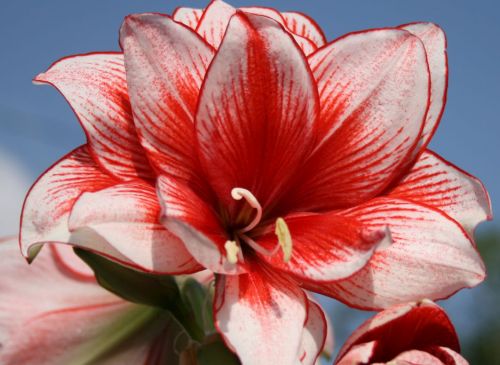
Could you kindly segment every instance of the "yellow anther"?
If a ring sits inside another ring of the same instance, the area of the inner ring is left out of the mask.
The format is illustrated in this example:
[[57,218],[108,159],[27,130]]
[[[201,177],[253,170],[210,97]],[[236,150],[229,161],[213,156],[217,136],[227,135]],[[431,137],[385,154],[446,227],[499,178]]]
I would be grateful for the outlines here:
[[290,231],[284,219],[280,217],[276,220],[275,229],[275,233],[278,238],[278,241],[283,251],[284,261],[286,263],[291,259],[293,246],[292,245],[292,240],[291,236]]
[[231,264],[236,264],[238,261],[238,256],[240,249],[240,248],[236,241],[233,241],[230,240],[226,241],[224,246],[226,251],[226,256],[228,260]]

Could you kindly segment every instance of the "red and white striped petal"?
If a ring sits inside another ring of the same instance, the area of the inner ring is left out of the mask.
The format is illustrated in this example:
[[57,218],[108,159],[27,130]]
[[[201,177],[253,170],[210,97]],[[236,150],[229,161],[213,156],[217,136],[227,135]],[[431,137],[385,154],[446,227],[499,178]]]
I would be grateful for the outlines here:
[[423,298],[440,299],[450,296],[460,289],[477,285],[485,279],[484,264],[469,237],[459,224],[440,211],[403,200],[387,198],[377,198],[365,204],[349,210],[345,212],[346,216],[358,218],[367,228],[376,229],[389,228],[394,243],[383,250],[376,252],[366,266],[350,278],[329,284],[305,283],[305,287],[336,298],[352,306],[367,309],[382,309],[398,303],[418,300]]
[[199,9],[183,7],[179,7],[173,12],[172,17],[174,20],[183,24],[196,31],[196,29],[204,11],[203,9]]
[[316,51],[318,47],[313,41],[306,37],[302,34],[297,34],[288,28],[284,18],[281,13],[276,10],[272,8],[260,7],[242,7],[238,9],[240,10],[249,13],[268,17],[276,21],[284,27],[284,29],[291,33],[293,37],[306,56]]
[[281,14],[285,21],[287,28],[292,32],[298,35],[308,39],[313,42],[316,47],[321,47],[327,43],[326,38],[323,32],[317,23],[313,19],[306,15],[301,13],[295,12],[285,12]]
[[203,269],[189,253],[180,239],[163,227],[159,220],[160,208],[154,187],[147,183],[139,181],[135,181],[116,185],[93,193],[84,193],[74,204],[69,221],[69,227],[79,245],[127,265],[143,271],[165,274],[180,274],[191,273]]
[[352,34],[339,39],[310,56],[309,63],[317,81],[321,105],[321,135],[323,139],[303,174],[305,178],[298,187],[295,205],[302,210],[331,209],[354,205],[373,197],[386,187],[399,172],[400,166],[408,163],[420,135],[427,110],[429,94],[429,77],[425,51],[421,41],[406,31],[390,29],[381,29]]
[[424,351],[418,350],[410,350],[399,355],[393,359],[388,362],[388,364],[407,365],[416,365],[414,364],[423,365],[445,365],[440,359]]
[[387,361],[401,353],[412,349],[439,346],[445,347],[459,351],[460,349],[457,335],[453,326],[443,309],[429,300],[424,301],[401,304],[380,312],[357,328],[345,343],[339,352],[338,359],[342,358],[353,346],[373,341],[378,341],[375,351],[372,355],[379,361]]
[[92,269],[82,260],[74,254],[73,247],[69,245],[61,244],[50,245],[50,248],[54,257],[60,265],[61,265],[69,272],[73,274],[81,280],[90,280],[94,281],[94,273]]
[[327,325],[327,320],[326,315],[320,305],[308,298],[308,305],[307,318],[302,335],[301,349],[299,353],[299,357],[302,365],[315,365],[324,348],[328,330]]
[[345,355],[341,358],[334,362],[335,365],[349,365],[370,364],[370,360],[375,349],[377,345],[376,340],[371,342],[365,343],[353,346]]
[[458,353],[451,349],[446,347],[435,347],[427,351],[442,360],[444,364],[457,365],[469,365],[468,361],[464,358]]
[[41,244],[52,242],[60,242],[65,243],[70,242],[70,233],[68,227],[68,218],[73,205],[77,198],[83,193],[88,191],[93,192],[110,186],[116,183],[115,179],[104,173],[88,153],[87,146],[81,146],[64,157],[41,176],[31,188],[25,200],[21,219],[20,236],[20,244],[23,255],[31,260],[36,256]]
[[235,204],[230,193],[233,188],[242,187],[250,190],[264,207],[279,196],[289,180],[303,162],[314,143],[316,118],[318,109],[318,102],[314,82],[302,53],[288,33],[275,21],[267,17],[239,12],[232,18],[223,42],[207,74],[201,93],[196,118],[198,149],[201,165],[211,185],[224,206],[231,207]]
[[482,221],[492,219],[492,213],[490,200],[487,191],[479,180],[460,169],[431,151],[427,150],[420,155],[416,163],[408,173],[389,194],[390,197],[406,199],[439,209],[460,223],[469,233],[473,233],[476,226]]
[[152,172],[148,161],[138,139],[133,121],[127,90],[123,60],[123,55],[119,53],[92,53],[94,54],[78,55],[64,58],[54,64],[46,72],[39,75],[34,79],[35,82],[53,85],[67,100],[81,123],[87,137],[90,154],[106,171],[121,179],[126,180],[138,177],[143,178],[153,178]]
[[[2,296],[0,303],[0,342],[2,346],[0,353],[0,363],[4,365],[46,365],[78,363],[98,363],[104,365],[134,364],[145,364],[151,350],[151,345],[162,329],[162,319],[151,317],[152,325],[145,330],[146,320],[142,325],[140,335],[133,337],[134,333],[130,331],[126,348],[118,347],[119,351],[111,346],[106,346],[105,341],[117,341],[116,335],[132,328],[144,313],[140,307],[122,300],[100,287],[93,278],[83,278],[67,267],[65,262],[61,262],[59,257],[51,254],[55,251],[47,249],[41,252],[38,258],[32,265],[28,265],[19,254],[17,239],[0,240],[0,254],[2,262],[0,269],[0,289]],[[80,259],[67,253],[66,259],[73,262]]]
[[[453,363],[445,360],[450,358],[447,351],[440,350],[445,348],[456,354],[460,349],[457,335],[453,326],[445,312],[440,307],[428,300],[419,302],[397,305],[379,313],[364,323],[353,332],[340,351],[336,363],[349,365],[350,361],[343,361],[347,358],[353,359],[361,354],[365,357],[363,363],[388,363],[392,360],[410,361],[411,364],[444,364]],[[433,360],[438,362],[424,362]],[[376,344],[375,346],[367,344]]]
[[445,34],[441,28],[435,24],[431,23],[412,23],[414,24],[402,25],[400,28],[408,31],[420,38],[424,45],[427,55],[431,81],[431,94],[429,108],[421,138],[421,142],[422,148],[426,146],[432,137],[434,132],[438,125],[444,110],[447,95],[448,77],[448,67],[446,47],[447,45]]
[[157,14],[139,14],[128,16],[121,27],[120,40],[124,52],[127,82],[135,121],[142,144],[153,166],[162,173],[189,180],[194,173],[194,129],[193,122],[200,86],[205,75],[206,69],[213,56],[213,49],[187,27],[166,16]]
[[307,299],[305,293],[294,283],[260,265],[254,272],[235,276],[217,276],[214,306],[214,315],[216,327],[230,349],[234,351],[244,365],[273,365],[277,364],[290,365],[299,363],[298,358],[301,347],[302,332],[306,318],[307,306]]
[[209,44],[216,49],[219,47],[226,32],[227,27],[231,17],[236,13],[236,9],[223,1],[219,0],[213,0],[206,8],[200,20],[196,30],[198,34],[206,40],[208,44]]
[[[364,267],[377,249],[383,249],[391,243],[391,235],[385,227],[378,227],[374,229],[364,226],[363,222],[356,219],[345,217],[335,213],[320,214],[284,217],[291,235],[293,247],[292,255],[289,262],[285,262],[282,253],[271,256],[262,255],[262,259],[268,261],[272,266],[301,279],[322,282],[326,282],[343,279],[350,276]],[[279,244],[273,228],[268,234],[258,239],[258,243],[270,250]]]
[[157,191],[162,209],[161,214],[161,221],[166,228],[180,238],[191,255],[204,267],[216,273],[227,274],[238,274],[246,271],[244,266],[240,263],[232,264],[226,258],[225,243],[229,238],[221,225],[217,216],[209,204],[187,186],[171,178],[160,176],[157,182]]

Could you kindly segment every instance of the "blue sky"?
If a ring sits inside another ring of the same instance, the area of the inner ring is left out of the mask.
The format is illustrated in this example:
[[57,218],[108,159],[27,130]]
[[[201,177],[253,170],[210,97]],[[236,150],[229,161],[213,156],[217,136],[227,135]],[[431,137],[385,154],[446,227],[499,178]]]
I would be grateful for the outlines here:
[[[1,51],[0,56],[0,154],[3,158],[0,163],[3,184],[0,193],[0,206],[14,206],[32,180],[56,159],[84,141],[83,135],[73,114],[61,96],[52,88],[32,85],[31,79],[59,58],[71,54],[118,49],[118,30],[124,16],[130,13],[154,11],[170,13],[178,5],[202,7],[206,4],[200,1],[134,0],[107,1],[101,0],[72,1],[62,0],[17,0],[3,3],[0,30]],[[500,83],[500,23],[498,19],[500,4],[494,0],[471,1],[463,0],[431,0],[409,1],[394,0],[304,1],[232,1],[232,5],[267,5],[283,10],[298,10],[311,14],[323,28],[329,41],[348,32],[369,28],[391,26],[420,20],[432,21],[442,26],[448,37],[450,77],[447,107],[431,148],[452,162],[482,179],[490,192],[494,208],[500,205],[500,119],[499,115],[500,95],[498,90]],[[461,309],[471,304],[473,294],[467,291],[448,305]],[[481,231],[500,226],[497,222],[482,225]],[[465,322],[458,325],[465,329],[470,328],[471,323]],[[17,211],[13,209],[9,216],[15,216]],[[1,233],[7,233],[9,229],[2,228]],[[9,232],[16,233],[14,226]]]

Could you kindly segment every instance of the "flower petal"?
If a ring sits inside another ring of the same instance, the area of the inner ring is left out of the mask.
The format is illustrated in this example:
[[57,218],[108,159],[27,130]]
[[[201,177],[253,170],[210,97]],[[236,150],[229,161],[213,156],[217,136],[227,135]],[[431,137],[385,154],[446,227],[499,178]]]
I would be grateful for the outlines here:
[[90,280],[94,281],[94,273],[90,267],[82,260],[77,256],[74,253],[72,246],[63,244],[58,244],[56,245],[51,245],[52,253],[56,261],[67,270],[82,280]]
[[423,365],[446,365],[437,358],[430,354],[424,351],[414,350],[410,350],[399,355],[389,362],[399,365],[416,365],[414,364]]
[[459,222],[471,234],[477,225],[484,220],[492,219],[492,213],[490,200],[487,191],[479,180],[456,167],[433,152],[427,150],[421,154],[413,167],[388,196],[400,198],[437,208]]
[[216,214],[209,205],[188,187],[171,178],[160,176],[157,182],[157,190],[162,208],[161,221],[166,228],[182,240],[186,248],[197,261],[206,268],[216,273],[233,274],[241,273],[246,271],[243,265],[230,263],[227,259],[224,245],[228,238]]
[[485,268],[481,258],[467,234],[459,224],[440,211],[403,200],[387,198],[377,198],[363,205],[344,212],[345,216],[358,218],[367,228],[378,229],[389,227],[394,243],[383,250],[377,251],[366,266],[350,278],[329,284],[305,283],[304,287],[336,298],[352,306],[365,309],[379,309],[403,302],[407,302],[424,298],[441,299],[449,296],[462,288],[475,286],[484,280]]
[[294,33],[298,35],[308,39],[313,42],[316,47],[321,47],[327,43],[326,38],[323,32],[320,27],[313,19],[306,15],[301,13],[295,12],[285,12],[281,14],[285,21],[287,28]]
[[369,364],[373,353],[377,345],[376,340],[371,342],[365,343],[353,346],[343,357],[333,363],[336,365],[348,365]]
[[307,318],[302,335],[301,349],[299,354],[302,365],[314,365],[319,357],[324,348],[327,335],[327,319],[325,314],[319,304],[308,298],[308,307]]
[[340,359],[349,352],[352,347],[364,343],[378,341],[370,358],[370,362],[383,362],[391,360],[399,354],[414,349],[424,349],[435,346],[443,346],[460,352],[460,348],[457,335],[453,326],[443,309],[430,301],[426,300],[421,302],[397,305],[379,313],[365,322],[353,332],[340,351],[337,359]]
[[202,16],[204,11],[203,9],[199,9],[183,7],[177,7],[172,14],[172,18],[176,21],[181,23],[189,27],[194,30],[196,30],[198,24]]
[[313,41],[306,37],[302,34],[295,34],[292,30],[288,28],[284,18],[281,13],[274,9],[270,8],[262,7],[242,7],[238,9],[247,13],[265,16],[274,20],[280,24],[286,31],[290,32],[293,37],[306,56],[314,52],[318,47]]
[[309,57],[309,62],[318,84],[321,104],[321,133],[323,140],[305,169],[294,200],[294,208],[302,210],[332,209],[357,204],[379,194],[399,172],[399,167],[409,160],[419,138],[427,110],[429,94],[429,78],[425,50],[420,40],[406,31],[389,29],[383,29],[351,34],[329,44]]
[[153,166],[160,172],[188,180],[192,178],[195,170],[194,149],[194,131],[193,120],[200,87],[207,67],[212,58],[214,51],[195,33],[185,26],[176,22],[169,17],[157,14],[139,14],[128,16],[121,27],[120,40],[124,52],[127,81],[135,120],[143,147],[147,152]]
[[134,127],[128,95],[122,53],[93,53],[91,54],[71,56],[60,60],[51,66],[46,72],[39,75],[34,79],[35,82],[53,85],[67,100],[78,118],[87,136],[89,152],[106,171],[119,178],[127,180],[135,177],[148,178],[153,177],[149,163],[140,144]]
[[[159,220],[160,208],[154,187],[147,183],[139,181],[135,181],[116,185],[93,193],[88,192],[83,194],[74,205],[69,220],[69,227],[80,246],[91,250],[139,270],[161,274],[182,274],[191,273],[203,269],[189,253],[180,239],[175,236],[161,225]],[[87,236],[82,243],[78,236]]]
[[[324,282],[342,279],[350,276],[365,266],[377,248],[382,249],[391,243],[390,233],[384,228],[371,229],[363,227],[363,222],[334,213],[284,217],[291,234],[293,245],[292,257],[289,262],[285,263],[282,255],[278,254],[271,256],[261,256],[265,260],[273,266],[304,280]],[[278,240],[273,230],[258,240],[259,244],[270,250],[277,246]]]
[[446,347],[437,346],[427,350],[429,352],[440,359],[444,364],[457,365],[469,365],[468,361],[464,358],[458,353]]
[[235,276],[218,276],[216,283],[216,289],[214,305],[214,315],[216,327],[228,346],[234,351],[245,365],[254,365],[297,364],[301,342],[302,332],[306,318],[307,304],[307,299],[303,291],[294,283],[270,271],[260,265],[257,271]]
[[222,1],[218,0],[213,0],[206,9],[198,25],[197,32],[210,44],[217,49],[220,45],[227,31],[227,28],[231,18],[239,10],[248,13],[258,15],[265,16],[276,21],[292,34],[297,43],[306,55],[310,54],[317,49],[316,44],[311,40],[301,34],[296,34],[287,28],[283,16],[275,9],[263,7],[244,7],[237,9]]
[[[144,364],[150,352],[151,344],[162,329],[163,320],[156,318],[155,322],[135,338],[123,338],[124,342],[114,348],[110,346],[124,330],[123,326],[131,325],[127,320],[137,323],[138,306],[125,302],[102,288],[92,279],[82,279],[60,262],[50,249],[43,250],[36,261],[31,265],[27,265],[18,252],[17,239],[0,240],[0,255],[2,259],[0,270],[0,290],[2,294],[0,305],[0,342],[2,346],[0,353],[0,363],[4,365],[46,365],[78,363],[98,363],[103,365],[134,364]],[[70,258],[69,252],[67,257],[70,261],[79,260],[76,256]],[[108,347],[102,342],[105,335]]]
[[429,66],[431,82],[431,94],[429,108],[421,138],[421,144],[424,148],[429,142],[438,125],[444,110],[447,95],[448,79],[448,65],[446,48],[447,44],[445,35],[442,29],[434,23],[414,23],[400,26],[400,28],[408,31],[420,38],[425,47]]
[[220,46],[230,19],[236,12],[235,8],[221,0],[213,0],[206,8],[200,20],[196,31],[202,37],[212,46],[216,49]]
[[207,74],[201,93],[196,118],[197,139],[201,165],[220,201],[228,208],[236,204],[229,194],[234,187],[242,187],[251,191],[263,207],[279,196],[287,182],[302,163],[313,145],[316,118],[318,105],[315,87],[306,62],[296,44],[278,23],[266,17],[238,12],[232,19],[223,42]]
[[35,183],[30,190],[25,200],[21,219],[20,240],[21,250],[24,256],[31,260],[36,256],[41,244],[52,242],[68,243],[71,235],[68,228],[68,219],[71,208],[78,197],[84,192],[88,191],[93,192],[110,186],[116,183],[115,179],[104,173],[88,153],[87,146],[81,146],[64,157],[45,172]]

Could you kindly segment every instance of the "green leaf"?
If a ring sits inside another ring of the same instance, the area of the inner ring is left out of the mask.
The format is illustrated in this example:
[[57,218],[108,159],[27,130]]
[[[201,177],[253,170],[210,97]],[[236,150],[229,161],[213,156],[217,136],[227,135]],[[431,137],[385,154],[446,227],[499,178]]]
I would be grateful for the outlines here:
[[231,352],[224,344],[220,338],[213,342],[204,345],[199,348],[197,355],[198,365],[239,365],[241,364],[239,360],[236,355]]
[[149,274],[137,271],[109,260],[101,256],[75,247],[74,252],[92,268],[99,284],[106,289],[128,301],[140,304],[144,304],[157,307],[171,310],[176,307],[180,297],[179,289],[173,277],[162,275],[163,276]]
[[187,278],[181,285],[181,293],[184,303],[190,306],[198,326],[204,329],[205,333],[212,333],[216,331],[213,323],[212,304],[213,299],[209,289],[201,284],[193,278]]
[[201,342],[205,336],[203,329],[197,324],[196,317],[190,306],[185,304],[181,297],[179,289],[174,277],[166,275],[155,275],[141,272],[124,266],[107,259],[101,256],[79,248],[74,248],[75,253],[92,268],[99,284],[104,288],[124,299],[131,302],[142,304],[165,309],[171,312],[175,317],[184,327],[195,341]]

